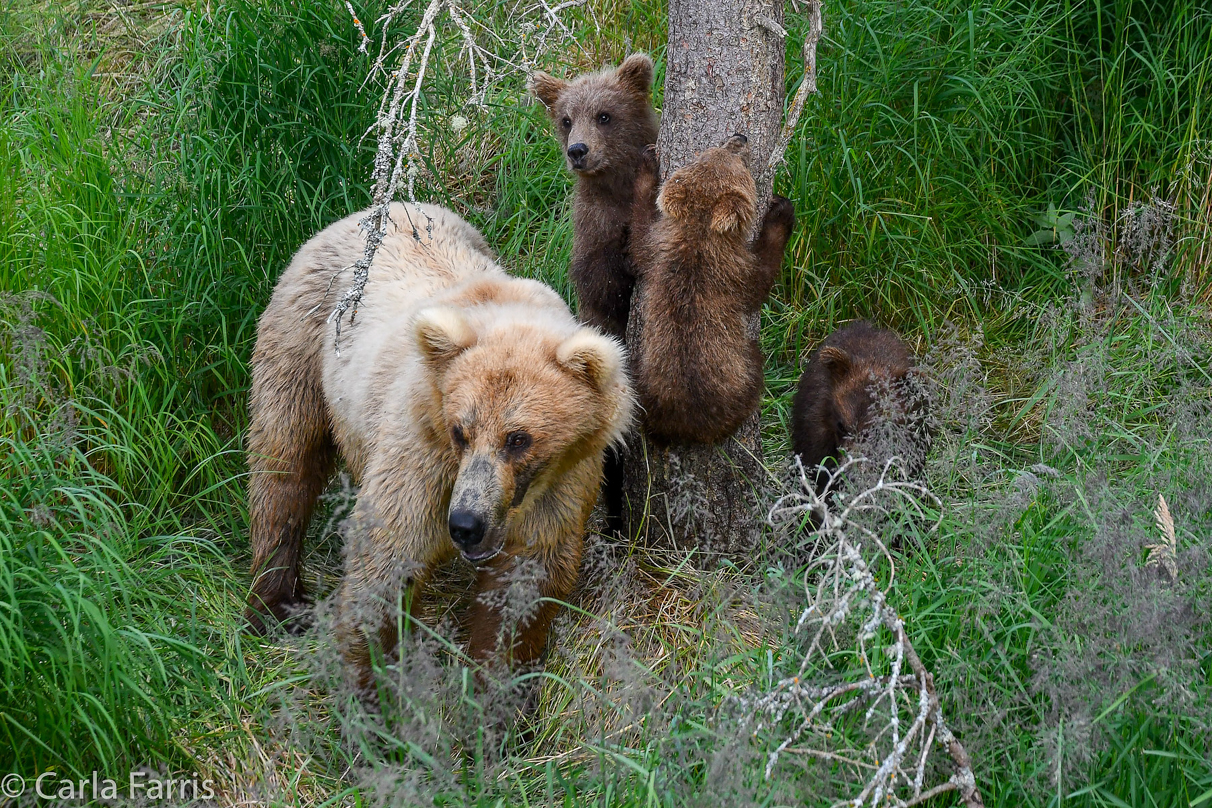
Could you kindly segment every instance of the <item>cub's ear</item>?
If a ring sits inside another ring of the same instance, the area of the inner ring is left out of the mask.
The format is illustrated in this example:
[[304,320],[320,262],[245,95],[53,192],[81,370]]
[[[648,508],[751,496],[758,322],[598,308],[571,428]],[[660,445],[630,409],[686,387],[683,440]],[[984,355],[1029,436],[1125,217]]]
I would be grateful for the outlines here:
[[650,93],[653,76],[654,65],[650,57],[644,53],[636,53],[627,57],[616,70],[615,76],[622,86],[635,93],[647,97]]
[[476,335],[461,313],[454,308],[438,307],[424,310],[418,314],[414,327],[417,344],[425,361],[432,366],[439,368],[443,367],[463,351],[475,344]]
[[661,186],[657,199],[657,208],[663,214],[676,220],[688,218],[693,207],[692,192],[685,179],[685,174],[680,170],[674,172]]
[[573,375],[583,380],[599,391],[607,390],[617,383],[624,372],[624,350],[616,340],[603,335],[591,328],[580,328],[557,347],[556,362]]
[[835,381],[844,377],[851,370],[851,356],[843,349],[831,345],[822,349],[819,355],[820,361]]
[[752,216],[753,210],[752,202],[745,196],[735,193],[726,193],[718,199],[712,209],[710,224],[711,229],[717,233],[725,233],[736,228],[747,225]]
[[560,96],[568,86],[568,82],[537,70],[531,77],[528,83],[528,91],[545,106],[550,116],[554,117],[555,113],[554,107]]

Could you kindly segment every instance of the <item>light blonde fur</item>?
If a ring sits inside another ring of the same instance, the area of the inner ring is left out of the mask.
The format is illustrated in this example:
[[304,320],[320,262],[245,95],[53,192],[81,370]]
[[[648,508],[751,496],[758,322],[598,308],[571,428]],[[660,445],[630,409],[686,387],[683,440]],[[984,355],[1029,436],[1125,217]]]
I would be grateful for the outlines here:
[[[267,612],[282,620],[302,595],[298,582],[299,546],[315,499],[331,471],[334,448],[361,486],[339,602],[341,641],[362,685],[369,681],[368,635],[388,648],[395,644],[393,609],[402,588],[421,586],[430,571],[457,553],[446,526],[452,491],[474,456],[492,468],[488,493],[499,498],[489,529],[503,552],[478,568],[481,591],[501,586],[514,558],[539,559],[547,573],[541,595],[564,598],[576,581],[585,524],[598,494],[604,450],[627,432],[634,406],[620,343],[576,322],[561,297],[540,282],[510,277],[496,264],[478,231],[444,208],[395,206],[393,224],[376,256],[356,317],[342,326],[338,354],[328,312],[351,281],[351,268],[365,246],[357,214],[331,225],[303,246],[282,276],[259,325],[250,402],[250,510],[255,578],[249,614],[255,628]],[[477,599],[470,614],[471,654],[482,659],[498,654],[517,660],[535,659],[541,651],[553,609],[544,608],[513,642],[500,647],[500,618]],[[533,447],[522,460],[500,450],[501,434],[523,429],[533,437]],[[467,431],[466,443],[452,438],[456,426]]]

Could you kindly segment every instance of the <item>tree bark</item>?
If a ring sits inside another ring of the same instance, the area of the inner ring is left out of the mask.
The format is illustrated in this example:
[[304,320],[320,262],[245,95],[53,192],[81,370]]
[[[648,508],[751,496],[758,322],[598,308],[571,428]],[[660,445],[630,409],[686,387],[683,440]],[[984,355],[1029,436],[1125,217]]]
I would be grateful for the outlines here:
[[[771,196],[773,171],[767,164],[780,134],[784,96],[783,0],[670,0],[668,42],[664,102],[657,146],[663,179],[704,149],[722,144],[733,133],[748,136],[760,210],[763,214]],[[759,493],[765,485],[758,413],[753,414],[734,435],[719,445],[685,444],[668,448],[655,445],[642,435],[633,436],[625,462],[626,496],[624,511],[627,533],[651,545],[681,549],[694,548],[742,559],[752,550],[759,536]],[[626,337],[633,354],[641,331],[635,296]],[[761,330],[757,315],[747,325],[755,336]]]

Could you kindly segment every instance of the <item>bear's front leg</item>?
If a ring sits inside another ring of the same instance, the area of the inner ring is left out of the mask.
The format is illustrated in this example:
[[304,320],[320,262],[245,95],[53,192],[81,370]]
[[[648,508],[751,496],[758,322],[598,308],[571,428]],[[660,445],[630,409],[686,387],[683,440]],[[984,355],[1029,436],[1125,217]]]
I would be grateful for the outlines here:
[[503,663],[510,666],[527,666],[539,661],[545,649],[549,627],[559,611],[559,604],[552,601],[566,601],[576,583],[584,541],[578,533],[575,539],[565,539],[547,555],[504,557],[498,564],[484,566],[478,571],[476,593],[468,613],[468,655],[481,664]]
[[442,541],[417,520],[406,520],[404,525],[384,524],[383,517],[368,514],[372,506],[361,503],[377,502],[364,491],[354,516],[354,528],[345,545],[345,574],[337,599],[337,645],[345,662],[348,679],[360,695],[370,695],[375,678],[372,665],[372,654],[391,654],[400,640],[399,604],[404,603],[409,617],[415,617],[429,575],[450,555],[450,540]]
[[795,224],[795,213],[792,201],[780,196],[773,196],[758,233],[750,249],[756,258],[757,272],[748,287],[747,308],[751,311],[760,310],[779,276],[786,246]]
[[421,565],[401,563],[381,566],[373,563],[376,559],[363,556],[356,564],[351,560],[338,596],[336,635],[349,681],[359,695],[366,697],[372,693],[373,681],[372,653],[389,654],[395,650],[399,640],[397,605],[403,600],[410,618],[415,616],[425,583],[424,570]]
[[659,176],[659,163],[655,145],[648,145],[638,156],[638,165],[633,187],[633,196],[629,234],[629,249],[635,274],[640,278],[651,259],[647,256],[652,251],[649,242],[650,231],[660,215],[656,203],[658,194]]
[[351,681],[360,693],[368,694],[373,684],[372,645],[385,655],[395,650],[399,637],[398,603],[408,603],[409,614],[414,616],[428,576],[455,551],[449,537],[439,530],[436,514],[442,512],[443,501],[433,486],[425,487],[401,469],[413,468],[397,455],[372,469],[361,492],[346,542],[346,570],[338,598],[336,637]]

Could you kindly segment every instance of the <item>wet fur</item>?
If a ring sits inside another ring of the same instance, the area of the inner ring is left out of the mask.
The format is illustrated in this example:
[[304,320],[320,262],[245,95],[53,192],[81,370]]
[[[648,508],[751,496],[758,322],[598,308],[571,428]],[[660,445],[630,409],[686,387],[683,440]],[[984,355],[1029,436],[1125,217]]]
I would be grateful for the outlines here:
[[[478,232],[449,210],[395,205],[387,238],[379,249],[356,320],[343,326],[338,356],[327,314],[350,281],[349,269],[365,247],[358,213],[334,224],[305,244],[284,273],[258,326],[250,404],[250,518],[254,578],[247,615],[253,630],[290,617],[304,604],[299,557],[309,518],[339,454],[360,486],[338,602],[338,641],[360,687],[370,684],[370,642],[389,650],[396,644],[394,608],[398,595],[408,594],[413,604],[431,571],[457,555],[447,525],[452,495],[469,496],[490,522],[488,539],[502,552],[476,569],[478,594],[503,586],[515,559],[537,559],[545,571],[538,595],[566,598],[578,576],[584,528],[600,486],[603,452],[629,429],[633,402],[619,342],[578,325],[559,296],[539,282],[508,277],[495,263]],[[537,616],[502,645],[501,615],[478,596],[471,605],[469,652],[476,660],[534,661],[542,651],[555,607],[544,603]],[[534,438],[524,454],[503,451],[502,436],[520,428]],[[465,441],[453,438],[456,424],[466,431]],[[409,222],[418,222],[420,239],[414,239]],[[432,239],[426,235],[426,213],[432,220]]]
[[657,194],[658,167],[654,150],[644,151],[637,174],[632,231],[642,329],[632,367],[648,435],[667,442],[717,443],[733,433],[758,406],[763,384],[763,360],[756,335],[749,333],[747,321],[761,308],[779,274],[784,250],[794,224],[794,210],[789,200],[774,196],[754,242],[747,240],[755,214],[756,189],[748,164],[748,150],[743,138],[733,138],[728,146],[710,149],[672,175]]

